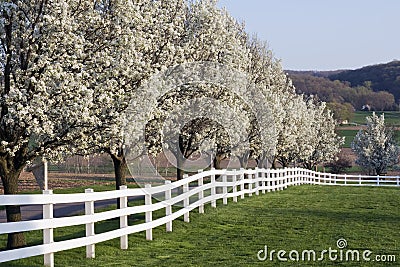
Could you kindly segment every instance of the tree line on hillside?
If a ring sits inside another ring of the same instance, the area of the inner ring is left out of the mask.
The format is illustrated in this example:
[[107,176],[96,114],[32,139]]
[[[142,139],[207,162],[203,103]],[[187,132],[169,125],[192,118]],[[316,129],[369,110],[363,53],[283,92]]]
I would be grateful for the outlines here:
[[376,92],[381,91],[386,91],[394,95],[397,103],[399,103],[400,97],[400,61],[395,60],[385,64],[380,64],[368,66],[359,69],[353,70],[348,70],[337,73],[332,73],[327,77],[331,80],[338,80],[348,82],[350,83],[352,87],[361,86],[368,82],[370,88]]
[[397,110],[397,106],[393,94],[385,91],[381,91],[375,92],[371,87],[371,83],[366,82],[362,85],[351,87],[349,82],[345,82],[337,80],[332,81],[327,78],[314,76],[313,75],[296,72],[289,72],[289,75],[292,79],[298,93],[303,93],[307,95],[315,95],[323,101],[328,102],[328,106],[334,111],[335,118],[340,121],[351,119],[352,114],[354,110],[371,110],[376,111],[393,110]]

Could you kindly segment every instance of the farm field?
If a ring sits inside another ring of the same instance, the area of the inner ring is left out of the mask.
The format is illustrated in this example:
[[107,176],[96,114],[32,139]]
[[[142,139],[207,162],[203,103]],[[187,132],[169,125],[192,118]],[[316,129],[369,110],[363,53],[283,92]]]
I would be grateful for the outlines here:
[[[385,115],[385,122],[389,125],[396,126],[400,127],[400,112],[396,111],[386,111],[382,112],[374,112],[378,115],[381,115],[383,112]],[[354,113],[354,116],[350,123],[354,123],[359,125],[363,125],[367,123],[366,122],[365,117],[372,115],[373,112],[359,111],[358,111]]]
[[[294,262],[279,262],[275,256],[274,262],[257,260],[257,252],[268,246],[269,250],[311,250],[320,251],[331,248],[337,250],[337,240],[344,239],[348,242],[346,249],[363,251],[367,249],[372,251],[371,257],[378,255],[395,255],[397,260],[400,260],[400,233],[398,229],[400,225],[400,213],[398,206],[400,195],[397,188],[385,188],[309,186],[300,186],[259,196],[247,197],[237,203],[230,202],[225,207],[219,201],[216,209],[207,206],[204,214],[199,214],[195,211],[191,212],[189,224],[179,219],[173,222],[173,233],[165,233],[165,227],[160,227],[154,230],[154,241],[146,241],[143,233],[129,235],[129,249],[125,251],[119,249],[119,240],[115,239],[96,245],[96,259],[85,259],[85,247],[55,254],[56,266],[240,266],[291,266]],[[299,266],[390,266],[390,263],[366,262],[333,262],[328,259],[318,262],[308,261],[298,262]],[[80,236],[84,235],[84,226],[55,229],[55,240]],[[1,266],[40,266],[43,262],[43,256],[20,260]],[[96,233],[118,228],[119,220],[110,220],[96,225]],[[40,243],[40,232],[31,232],[26,234],[30,243]],[[144,216],[130,217],[130,223],[140,222]],[[1,236],[1,242],[5,242],[5,236]]]
[[[339,128],[338,127],[337,132],[339,135],[340,136],[345,137],[345,142],[343,146],[345,148],[349,148],[351,147],[351,143],[358,132],[360,130],[347,129],[343,129]],[[398,129],[395,134],[396,134],[396,139],[399,144],[400,144],[400,132]]]
[[[345,142],[343,146],[345,148],[350,148],[352,142],[357,133],[366,123],[365,117],[372,115],[372,112],[356,111],[353,118],[350,122],[350,125],[346,125],[337,127],[337,132],[340,136],[345,137]],[[386,111],[384,112],[376,112],[377,115],[385,114],[385,121],[387,125],[396,127],[396,139],[400,145],[400,130],[397,128],[400,127],[400,112],[390,111]]]

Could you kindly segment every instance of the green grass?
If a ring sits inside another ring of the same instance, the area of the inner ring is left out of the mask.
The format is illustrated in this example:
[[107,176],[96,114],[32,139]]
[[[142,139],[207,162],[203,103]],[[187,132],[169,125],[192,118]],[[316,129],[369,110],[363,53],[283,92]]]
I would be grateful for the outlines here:
[[344,148],[350,148],[351,146],[351,144],[354,139],[354,138],[358,132],[358,130],[342,130],[338,129],[337,132],[339,136],[344,137],[345,137],[345,143],[343,145]]
[[[190,214],[191,222],[186,224],[180,219],[173,222],[173,233],[166,233],[164,227],[156,228],[153,233],[154,241],[146,241],[143,233],[129,235],[129,249],[125,251],[119,249],[118,240],[112,240],[96,245],[96,259],[85,259],[85,247],[54,254],[56,266],[262,266],[391,266],[386,264],[359,262],[331,262],[327,260],[322,262],[280,262],[258,261],[256,253],[267,245],[270,250],[303,250],[310,249],[321,251],[330,247],[336,250],[336,241],[340,238],[345,238],[348,243],[347,249],[371,250],[374,254],[394,254],[400,261],[400,211],[398,207],[400,200],[399,189],[381,188],[301,186],[259,196],[247,197],[237,203],[230,202],[226,207],[219,202],[216,210],[207,205],[205,214],[199,214],[195,211]],[[55,229],[56,239],[63,239],[62,236],[75,237],[84,235],[84,226]],[[43,262],[43,256],[8,263],[1,266],[40,266]],[[96,231],[103,231],[118,228],[118,219],[96,224]],[[28,233],[28,238],[34,240],[40,239],[40,232]],[[138,215],[130,218],[130,224],[140,222],[143,216]],[[161,216],[163,210],[154,215]]]
[[[400,112],[396,111],[386,111],[382,112],[374,112],[378,115],[381,115],[383,112],[385,115],[385,121],[388,125],[399,126],[400,126]],[[372,115],[372,112],[360,111],[354,112],[354,116],[351,122],[354,123],[366,125],[366,120],[365,118]]]
[[[342,147],[346,148],[350,148],[353,141],[355,137],[359,130],[341,130],[340,128],[336,130],[339,136],[344,137],[345,137],[345,142]],[[395,140],[396,140],[399,145],[400,143],[400,131],[395,131]]]

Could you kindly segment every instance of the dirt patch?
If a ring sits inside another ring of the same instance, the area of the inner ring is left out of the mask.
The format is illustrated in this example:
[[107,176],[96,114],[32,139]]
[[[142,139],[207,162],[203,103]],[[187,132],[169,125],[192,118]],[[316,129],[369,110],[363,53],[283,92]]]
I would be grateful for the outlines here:
[[336,130],[355,130],[366,129],[366,126],[341,126],[336,128],[338,129]]

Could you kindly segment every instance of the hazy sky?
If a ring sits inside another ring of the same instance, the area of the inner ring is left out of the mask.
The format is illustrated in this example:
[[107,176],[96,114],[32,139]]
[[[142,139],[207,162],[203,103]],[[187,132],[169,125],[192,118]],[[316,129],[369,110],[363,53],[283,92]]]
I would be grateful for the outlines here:
[[256,33],[260,38],[268,42],[276,57],[282,60],[282,64],[285,69],[302,70],[320,70],[353,69],[367,65],[388,62],[394,59],[400,59],[400,0],[219,0],[219,6],[226,8],[232,16],[241,21],[245,21],[247,32]]

